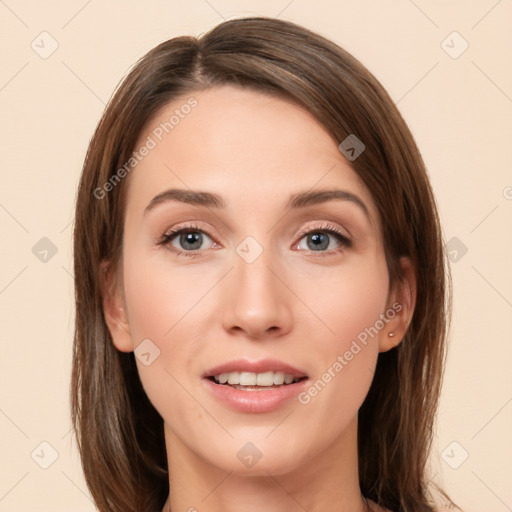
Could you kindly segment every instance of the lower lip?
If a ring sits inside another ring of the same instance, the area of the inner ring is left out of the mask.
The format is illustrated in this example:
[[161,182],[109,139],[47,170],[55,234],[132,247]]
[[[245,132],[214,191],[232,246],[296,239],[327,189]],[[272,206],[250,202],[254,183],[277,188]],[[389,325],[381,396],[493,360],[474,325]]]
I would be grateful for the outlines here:
[[206,386],[215,397],[224,404],[237,411],[249,413],[257,413],[270,412],[276,410],[282,406],[288,401],[297,396],[305,387],[308,379],[303,380],[295,383],[261,390],[246,391],[234,388],[228,385],[217,384],[207,378],[202,379]]

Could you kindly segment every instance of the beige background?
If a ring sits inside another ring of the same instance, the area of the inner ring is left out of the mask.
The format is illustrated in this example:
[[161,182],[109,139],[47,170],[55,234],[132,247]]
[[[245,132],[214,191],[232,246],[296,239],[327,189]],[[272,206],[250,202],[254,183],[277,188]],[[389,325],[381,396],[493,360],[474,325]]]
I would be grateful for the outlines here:
[[[0,511],[93,511],[70,431],[68,398],[73,320],[73,297],[71,237],[75,190],[88,141],[114,88],[135,60],[161,41],[182,34],[199,35],[223,19],[256,13],[291,20],[328,36],[360,59],[385,86],[408,122],[427,163],[441,211],[445,240],[452,248],[455,307],[450,351],[432,461],[434,477],[466,511],[506,512],[512,510],[511,462],[512,450],[512,379],[511,374],[512,284],[511,261],[512,177],[510,159],[512,104],[512,0],[451,1],[401,0],[390,1],[212,0],[130,2],[90,0],[36,2],[0,1],[0,101],[1,181],[0,196],[1,254],[0,279],[1,343],[0,382]],[[57,247],[56,255],[40,253],[45,247],[44,236]],[[51,49],[53,39],[59,44],[57,50],[45,59],[39,55]],[[46,470],[41,467],[53,462],[52,448],[59,456]]]

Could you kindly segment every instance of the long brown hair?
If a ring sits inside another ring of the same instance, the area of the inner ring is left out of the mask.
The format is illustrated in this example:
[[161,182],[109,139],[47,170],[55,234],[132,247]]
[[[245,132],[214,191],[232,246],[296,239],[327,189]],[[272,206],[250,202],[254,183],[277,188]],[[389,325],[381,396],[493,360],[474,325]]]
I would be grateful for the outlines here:
[[444,365],[451,299],[450,277],[445,262],[439,217],[425,166],[408,127],[384,88],[359,61],[331,41],[292,23],[269,18],[257,17],[226,21],[199,38],[179,37],[163,42],[140,59],[113,95],[91,140],[84,163],[77,198],[74,237],[76,311],[71,396],[72,418],[87,484],[100,512],[161,511],[169,492],[163,421],[148,399],[140,383],[133,353],[122,353],[115,348],[103,316],[100,263],[107,260],[117,270],[122,250],[126,179],[121,180],[106,193],[96,193],[128,161],[145,123],[163,106],[179,96],[220,84],[232,84],[286,97],[314,115],[338,144],[353,133],[365,144],[365,151],[350,164],[371,192],[382,219],[384,247],[392,287],[402,281],[399,259],[403,254],[411,258],[418,284],[414,316],[403,341],[395,348],[379,356],[373,383],[359,413],[359,472],[362,494],[393,511],[435,511],[426,473]]

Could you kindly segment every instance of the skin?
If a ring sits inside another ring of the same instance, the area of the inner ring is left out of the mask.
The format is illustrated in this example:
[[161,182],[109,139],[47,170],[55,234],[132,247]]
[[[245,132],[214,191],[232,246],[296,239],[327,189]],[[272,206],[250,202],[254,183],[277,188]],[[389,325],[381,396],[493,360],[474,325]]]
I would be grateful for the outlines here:
[[[259,512],[263,505],[274,512],[366,511],[359,489],[357,449],[357,413],[369,389],[379,352],[390,350],[402,340],[414,308],[415,284],[409,260],[401,260],[407,279],[391,290],[383,248],[381,221],[371,194],[338,149],[338,144],[312,116],[291,102],[247,89],[224,86],[193,93],[199,104],[139,163],[129,176],[124,228],[124,248],[117,281],[106,271],[104,307],[113,342],[119,351],[130,352],[148,337],[161,353],[148,367],[137,358],[138,371],[146,393],[164,420],[171,494],[164,510],[224,512]],[[396,301],[403,307],[325,387],[305,406],[294,399],[272,413],[244,413],[231,410],[211,396],[200,377],[205,370],[234,358],[277,358],[305,371],[315,383],[351,345],[361,331],[373,325]],[[217,209],[169,200],[144,213],[152,198],[169,188],[193,189],[221,194],[227,208]],[[290,193],[332,188],[344,189],[358,196],[366,205],[369,216],[353,201],[335,200],[294,210],[284,209]],[[178,256],[176,250],[191,251],[178,234],[168,246],[155,243],[165,234],[192,221],[205,233],[197,257]],[[328,233],[329,246],[315,251],[307,241],[327,223],[354,240],[349,248]],[[138,148],[155,128],[188,100],[189,94],[165,106],[141,133]],[[235,250],[247,236],[252,236],[264,250],[254,262],[248,264]],[[249,441],[263,454],[259,462],[250,468],[241,463],[236,453]],[[372,510],[385,510],[370,502]],[[311,234],[301,236],[302,227]]]

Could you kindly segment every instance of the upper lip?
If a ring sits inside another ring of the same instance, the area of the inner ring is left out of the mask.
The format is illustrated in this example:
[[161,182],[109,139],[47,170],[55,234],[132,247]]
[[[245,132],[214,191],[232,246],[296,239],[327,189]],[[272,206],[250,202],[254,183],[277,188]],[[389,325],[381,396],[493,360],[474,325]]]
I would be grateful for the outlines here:
[[281,361],[274,359],[263,359],[255,361],[250,361],[246,359],[235,359],[237,360],[232,360],[207,370],[203,375],[204,378],[210,377],[224,373],[237,372],[265,373],[270,371],[275,372],[281,371],[283,373],[292,375],[296,378],[300,378],[307,377],[307,373]]

